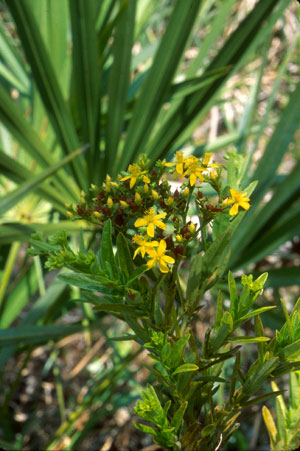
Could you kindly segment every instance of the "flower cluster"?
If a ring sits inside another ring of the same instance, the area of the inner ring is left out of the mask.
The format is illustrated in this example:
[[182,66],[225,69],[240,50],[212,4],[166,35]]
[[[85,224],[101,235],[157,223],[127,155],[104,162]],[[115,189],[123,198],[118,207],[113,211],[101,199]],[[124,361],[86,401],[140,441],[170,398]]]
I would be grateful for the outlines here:
[[[210,153],[206,153],[203,158],[198,158],[193,155],[185,155],[182,151],[177,151],[173,162],[158,161],[153,169],[150,168],[150,161],[142,155],[136,163],[129,165],[128,170],[118,175],[116,180],[112,180],[108,174],[100,190],[93,184],[87,193],[82,192],[79,204],[75,206],[67,205],[67,215],[74,219],[83,219],[102,227],[106,219],[110,218],[116,233],[121,231],[129,238],[133,249],[133,259],[145,259],[149,269],[157,265],[162,273],[167,273],[176,261],[185,257],[188,248],[194,239],[198,237],[200,229],[208,224],[219,214],[236,215],[240,207],[247,210],[249,206],[249,198],[244,193],[228,187],[223,187],[222,173],[223,167],[214,161]],[[204,183],[208,184],[215,190],[214,203],[202,192]],[[199,219],[198,223],[193,223],[188,217],[191,207],[195,210]],[[172,190],[172,182],[177,182],[177,188]]]

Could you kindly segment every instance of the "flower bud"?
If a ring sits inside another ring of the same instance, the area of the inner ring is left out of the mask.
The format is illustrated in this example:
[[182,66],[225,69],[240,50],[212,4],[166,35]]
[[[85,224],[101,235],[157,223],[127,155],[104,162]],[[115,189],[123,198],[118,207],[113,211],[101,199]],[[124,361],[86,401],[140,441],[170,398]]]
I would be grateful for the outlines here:
[[189,189],[187,186],[183,191],[182,193],[183,197],[187,197],[190,193]]
[[166,204],[170,206],[173,205],[174,201],[173,197],[170,196],[165,202],[166,202]]
[[73,218],[73,213],[69,211],[68,212],[67,210],[66,215],[71,218],[72,216]]
[[188,226],[188,230],[192,233],[195,233],[196,229],[195,225],[192,221]]
[[96,218],[101,218],[101,216],[102,216],[100,212],[96,211],[94,211],[93,214]]
[[148,193],[149,192],[149,188],[148,184],[145,183],[143,189],[144,193]]
[[142,200],[142,199],[139,193],[137,192],[135,192],[135,202],[138,204],[140,204]]
[[107,206],[110,208],[114,207],[113,206],[113,201],[111,197],[108,197],[107,202]]
[[129,207],[128,203],[122,200],[120,200],[120,205],[124,208],[128,208]]
[[156,192],[158,191],[152,190],[152,196],[156,201],[159,197],[159,194]]
[[182,242],[183,238],[182,235],[178,234],[177,233],[176,237],[175,237],[177,242]]

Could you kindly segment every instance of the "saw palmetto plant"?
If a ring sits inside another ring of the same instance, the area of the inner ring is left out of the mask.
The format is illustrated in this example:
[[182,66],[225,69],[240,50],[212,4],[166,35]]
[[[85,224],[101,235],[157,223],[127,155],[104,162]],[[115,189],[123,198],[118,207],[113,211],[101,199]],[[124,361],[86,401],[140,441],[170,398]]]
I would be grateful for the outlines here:
[[[89,303],[80,304],[80,313],[72,324],[66,324],[70,298],[80,298],[79,287],[69,289],[66,281],[52,279],[45,273],[43,256],[28,257],[25,251],[31,234],[41,232],[46,236],[64,229],[72,244],[76,246],[78,230],[83,230],[87,246],[93,247],[98,239],[98,224],[83,217],[75,221],[68,220],[69,205],[79,205],[91,186],[101,186],[135,163],[143,153],[151,168],[158,159],[170,162],[177,151],[200,157],[212,151],[218,164],[227,150],[228,187],[244,192],[254,180],[257,184],[251,196],[251,208],[231,238],[231,252],[225,270],[252,272],[255,278],[265,269],[270,274],[266,282],[278,302],[278,290],[298,284],[300,170],[297,137],[300,115],[299,105],[300,93],[297,53],[299,39],[297,2],[285,0],[202,0],[103,0],[9,0],[0,3],[0,121],[0,241],[1,245],[0,280],[0,366],[5,380],[10,359],[20,359],[19,368],[4,390],[1,417],[5,423],[3,441],[14,449],[23,448],[26,431],[35,429],[29,418],[17,439],[14,434],[16,420],[7,415],[23,374],[39,346],[46,343],[51,349],[43,375],[53,372],[57,342],[75,333],[84,335],[87,348],[92,347],[92,330],[107,331],[106,316],[93,311]],[[130,378],[128,365],[123,366],[120,349],[108,340],[108,350],[113,349],[114,365],[89,388],[86,399],[69,403],[61,396],[63,381],[55,377],[56,394],[59,400],[60,422],[42,444],[62,444],[65,437],[70,438],[71,447],[76,448],[93,427],[92,412],[83,430],[76,429],[76,422],[92,405],[105,419],[110,413],[96,404],[105,399],[112,404],[119,383]],[[268,328],[279,329],[287,319],[282,312],[270,310],[263,317]],[[219,288],[229,293],[225,280],[219,280]],[[204,194],[213,200],[214,192],[209,186]],[[123,404],[132,402],[129,389]],[[66,409],[75,415],[67,418]],[[110,376],[114,382],[106,386]]]

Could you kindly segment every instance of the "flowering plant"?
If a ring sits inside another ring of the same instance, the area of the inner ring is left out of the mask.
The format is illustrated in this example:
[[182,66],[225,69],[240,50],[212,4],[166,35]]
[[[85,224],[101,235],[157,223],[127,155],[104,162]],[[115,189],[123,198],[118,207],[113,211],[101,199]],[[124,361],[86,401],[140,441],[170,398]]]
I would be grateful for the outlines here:
[[[230,255],[230,240],[250,204],[250,196],[255,184],[242,190],[237,186],[231,186],[224,176],[227,166],[214,161],[211,154],[206,153],[202,159],[177,151],[174,162],[158,161],[152,170],[147,159],[142,157],[114,180],[108,175],[100,189],[92,185],[87,193],[82,192],[79,205],[67,205],[67,214],[72,220],[85,219],[101,232],[100,252],[86,249],[81,235],[79,251],[74,251],[69,244],[65,233],[61,232],[49,238],[47,243],[39,233],[32,236],[30,254],[46,254],[48,269],[67,267],[70,271],[58,277],[81,289],[81,301],[93,304],[95,309],[109,313],[126,322],[132,331],[124,338],[134,340],[147,349],[154,365],[150,368],[157,382],[154,386],[150,385],[143,393],[143,401],[139,401],[134,411],[148,423],[136,423],[137,428],[152,435],[156,443],[167,449],[214,450],[224,446],[238,426],[236,421],[242,409],[276,396],[282,391],[262,392],[263,384],[270,379],[299,367],[297,355],[298,332],[289,337],[287,325],[271,340],[265,336],[260,315],[275,307],[269,306],[253,309],[254,302],[263,289],[268,274],[263,274],[253,281],[253,277],[244,275],[238,285],[230,271],[228,275],[228,293],[223,282]],[[203,337],[197,333],[197,327],[208,289],[216,294],[215,318]],[[241,345],[257,346],[258,356],[248,370],[242,369]],[[254,318],[253,336],[241,335],[241,325]],[[233,154],[227,156],[229,172],[234,170],[235,160]],[[217,393],[222,385],[224,394],[222,402],[218,402]],[[224,303],[222,291],[231,299]]]

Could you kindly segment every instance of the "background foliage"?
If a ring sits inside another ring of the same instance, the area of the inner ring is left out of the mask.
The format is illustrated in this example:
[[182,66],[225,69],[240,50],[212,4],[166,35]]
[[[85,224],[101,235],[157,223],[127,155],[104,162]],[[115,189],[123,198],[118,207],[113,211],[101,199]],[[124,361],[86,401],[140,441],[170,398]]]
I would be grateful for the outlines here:
[[[151,160],[171,156],[179,147],[200,156],[205,151],[223,154],[225,150],[235,148],[240,162],[240,178],[244,187],[254,180],[259,180],[251,201],[253,205],[234,238],[229,266],[233,271],[269,271],[267,296],[262,302],[276,304],[282,294],[293,306],[297,293],[295,286],[299,281],[299,259],[300,179],[298,126],[300,121],[299,48],[298,6],[295,1],[281,0],[203,0],[167,1],[75,0],[12,0],[1,3],[0,116],[1,217],[0,364],[5,385],[1,414],[3,429],[2,439],[7,449],[25,449],[34,446],[76,446],[92,435],[92,430],[137,396],[139,380],[147,377],[145,369],[130,386],[135,351],[130,346],[111,341],[120,325],[93,311],[87,305],[82,309],[67,301],[78,296],[75,288],[70,294],[64,282],[53,281],[44,271],[43,262],[37,257],[31,259],[25,253],[30,233],[39,230],[47,234],[65,228],[74,242],[73,231],[87,230],[86,240],[91,243],[96,234],[84,224],[66,221],[64,203],[78,202],[81,190],[93,183],[100,186],[106,174],[115,175],[136,159],[139,153],[146,153]],[[266,325],[279,328],[283,321],[280,310],[264,316]],[[50,409],[51,427],[47,432],[45,409]],[[235,439],[245,447],[247,440],[241,431]],[[68,362],[66,357],[73,345],[73,361]],[[45,397],[38,396],[37,387],[43,387]],[[41,438],[37,433],[40,427],[46,431]],[[100,352],[108,357],[102,363]],[[254,436],[258,422],[254,419]]]

